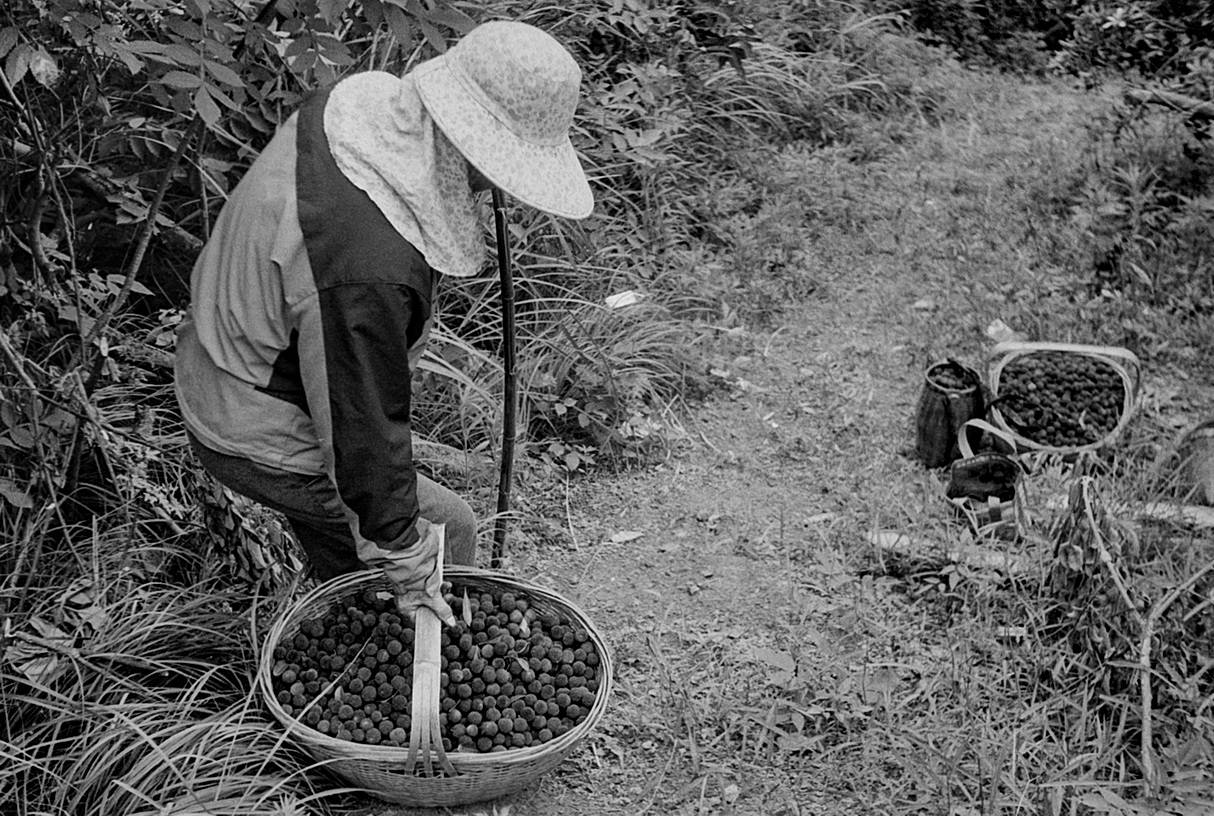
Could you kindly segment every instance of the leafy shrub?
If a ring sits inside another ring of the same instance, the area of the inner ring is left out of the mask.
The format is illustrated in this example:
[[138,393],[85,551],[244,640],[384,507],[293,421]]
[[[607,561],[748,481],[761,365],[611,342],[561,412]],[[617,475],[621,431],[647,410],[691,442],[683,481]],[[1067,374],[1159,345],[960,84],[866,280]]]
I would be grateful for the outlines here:
[[1171,77],[1188,73],[1190,62],[1196,53],[1203,51],[1214,36],[1214,11],[1204,0],[1133,0],[1117,3],[1099,0],[1085,3],[1072,14],[1069,36],[1060,44],[1054,61],[1058,67],[1075,73],[1109,68],[1156,77]]
[[1201,350],[1214,318],[1214,231],[1214,151],[1209,141],[1193,131],[1185,117],[1146,107],[1121,107],[1091,125],[1092,147],[1078,173],[1070,205],[1071,221],[1079,227],[1083,255],[1076,260],[1089,275],[1090,292],[1101,297],[1111,322],[1122,324],[1125,334],[1120,340],[1153,355],[1192,346]]
[[1048,54],[1068,29],[1064,3],[1027,0],[883,0],[878,7],[904,13],[908,23],[931,43],[946,46],[967,62],[1026,72],[1039,72],[1045,68]]

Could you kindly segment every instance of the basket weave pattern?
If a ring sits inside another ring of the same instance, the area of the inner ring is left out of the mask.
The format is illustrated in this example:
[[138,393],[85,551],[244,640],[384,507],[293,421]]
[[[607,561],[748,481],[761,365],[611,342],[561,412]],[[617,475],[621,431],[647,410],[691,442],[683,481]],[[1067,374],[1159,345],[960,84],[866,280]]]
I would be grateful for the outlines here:
[[[391,591],[381,571],[375,570],[342,575],[308,592],[273,623],[263,646],[256,681],[269,710],[300,748],[349,783],[390,802],[429,807],[457,805],[497,798],[518,791],[561,763],[602,717],[610,695],[613,671],[608,645],[582,610],[551,590],[498,573],[467,567],[447,566],[444,577],[457,587],[473,592],[507,590],[527,597],[538,612],[552,612],[585,629],[599,656],[599,684],[591,710],[581,723],[542,745],[483,754],[453,751],[446,754],[457,775],[423,776],[419,768],[407,766],[408,750],[403,747],[355,743],[323,734],[287,714],[274,695],[272,680],[275,647],[286,637],[293,635],[303,621],[324,614],[335,601],[345,600],[367,590]],[[439,702],[436,696],[427,706],[436,718]],[[439,765],[437,754],[427,758]]]

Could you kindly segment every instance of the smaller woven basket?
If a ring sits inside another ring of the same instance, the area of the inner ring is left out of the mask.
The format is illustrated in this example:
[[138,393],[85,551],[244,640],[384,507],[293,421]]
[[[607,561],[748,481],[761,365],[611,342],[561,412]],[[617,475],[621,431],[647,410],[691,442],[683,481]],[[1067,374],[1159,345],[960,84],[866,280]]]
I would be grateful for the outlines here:
[[[540,612],[553,612],[585,629],[600,658],[599,683],[594,702],[585,719],[565,733],[541,745],[490,753],[448,752],[444,755],[455,775],[424,775],[428,770],[448,767],[438,751],[430,752],[410,766],[407,747],[360,744],[325,735],[288,715],[273,693],[272,674],[275,647],[285,638],[295,633],[303,621],[324,614],[334,601],[349,598],[367,590],[390,592],[390,586],[380,570],[371,570],[340,576],[313,589],[277,618],[263,643],[256,683],[272,715],[282,724],[295,744],[324,766],[350,784],[389,802],[426,807],[453,806],[489,800],[517,792],[557,766],[591,731],[604,713],[611,691],[613,667],[607,643],[583,611],[555,592],[499,573],[468,567],[446,566],[443,577],[457,587],[473,592],[507,590],[528,597],[533,608]],[[420,657],[428,650],[437,656],[440,629],[431,629],[433,643],[415,643],[414,688],[427,687],[435,692],[431,699],[413,701],[421,705],[435,735],[438,730],[438,685],[434,678],[419,684],[425,664],[437,669],[437,660],[430,663]],[[418,626],[419,637],[427,627]]]
[[[991,422],[1015,439],[1018,450],[1059,455],[1067,457],[1104,448],[1112,444],[1122,435],[1132,418],[1135,409],[1140,380],[1140,362],[1136,355],[1126,349],[1118,347],[1050,342],[1015,342],[998,343],[992,350],[992,355],[996,358],[990,369],[990,388],[993,404],[989,409]],[[1025,356],[1044,352],[1060,352],[1096,358],[1116,371],[1122,382],[1124,398],[1121,412],[1116,426],[1101,439],[1084,445],[1068,446],[1054,446],[1040,443],[1017,432],[1000,412],[997,403],[1003,370],[1013,361]]]

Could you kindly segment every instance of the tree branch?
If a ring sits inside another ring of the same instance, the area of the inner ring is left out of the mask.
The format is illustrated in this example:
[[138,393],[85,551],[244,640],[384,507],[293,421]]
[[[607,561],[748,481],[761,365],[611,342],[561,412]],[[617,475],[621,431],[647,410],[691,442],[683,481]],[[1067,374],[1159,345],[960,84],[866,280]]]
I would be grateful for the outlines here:
[[179,141],[149,207],[134,253],[125,271],[125,278],[119,291],[103,313],[98,317],[83,341],[81,363],[87,363],[88,350],[93,342],[102,334],[109,323],[125,303],[136,281],[146,250],[155,231],[158,213],[173,176],[187,148],[191,144],[203,125],[201,117],[196,115],[190,126]]
[[1210,562],[1174,588],[1152,606],[1142,627],[1139,648],[1140,693],[1142,712],[1142,722],[1140,747],[1144,778],[1144,787],[1147,795],[1155,795],[1159,780],[1159,770],[1155,764],[1152,744],[1153,740],[1153,724],[1152,720],[1153,696],[1150,682],[1151,676],[1151,643],[1156,625],[1168,608],[1186,592],[1196,585],[1199,580],[1214,570],[1214,562]]
[[[122,187],[101,173],[88,167],[80,156],[70,155],[73,164],[69,165],[60,165],[54,169],[58,172],[65,172],[90,193],[103,200],[110,200],[124,193]],[[177,224],[172,223],[161,226],[157,237],[168,250],[185,254],[194,254],[201,250],[203,241]],[[17,158],[24,159],[35,153],[35,149],[13,138],[7,141]]]
[[1124,94],[1127,101],[1142,104],[1155,104],[1183,112],[1200,119],[1214,119],[1214,102],[1203,100],[1180,93],[1157,89],[1153,90],[1145,89],[1127,89]]

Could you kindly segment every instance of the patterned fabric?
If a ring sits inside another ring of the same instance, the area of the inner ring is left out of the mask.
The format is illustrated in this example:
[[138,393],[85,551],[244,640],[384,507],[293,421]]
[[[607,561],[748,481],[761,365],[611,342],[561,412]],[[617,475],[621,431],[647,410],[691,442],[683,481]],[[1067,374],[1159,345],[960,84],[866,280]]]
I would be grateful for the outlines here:
[[495,185],[521,202],[553,214],[573,218],[586,218],[593,209],[593,194],[568,136],[579,95],[581,72],[573,57],[553,37],[534,27],[520,22],[498,21],[480,24],[443,55],[419,64],[409,75],[430,115],[458,150]]
[[469,185],[467,161],[435,125],[420,100],[410,75],[401,80],[389,73],[373,71],[350,76],[334,86],[325,109],[324,128],[334,158],[343,175],[367,194],[404,240],[415,246],[433,269],[456,278],[476,275],[485,263],[485,246],[476,204]]

